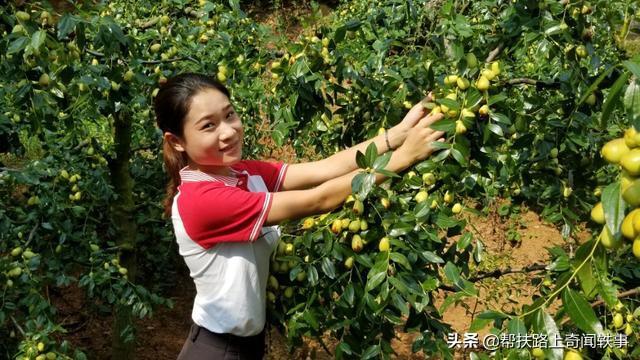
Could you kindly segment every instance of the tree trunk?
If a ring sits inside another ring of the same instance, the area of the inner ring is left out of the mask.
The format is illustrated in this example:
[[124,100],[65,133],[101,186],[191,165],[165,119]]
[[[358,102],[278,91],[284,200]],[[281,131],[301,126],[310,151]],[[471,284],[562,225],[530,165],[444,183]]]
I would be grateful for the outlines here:
[[[115,132],[114,136],[115,148],[115,157],[110,163],[111,181],[117,198],[111,206],[111,220],[115,227],[115,236],[116,242],[120,249],[120,266],[127,268],[127,275],[131,281],[135,281],[136,267],[135,244],[137,230],[134,218],[134,205],[132,193],[133,183],[129,169],[129,165],[131,146],[131,122],[130,115],[125,112],[115,112],[114,117]],[[114,311],[114,321],[112,331],[112,359],[117,360],[134,359],[135,342],[134,337],[135,333],[132,318],[131,308],[127,306],[115,306]]]

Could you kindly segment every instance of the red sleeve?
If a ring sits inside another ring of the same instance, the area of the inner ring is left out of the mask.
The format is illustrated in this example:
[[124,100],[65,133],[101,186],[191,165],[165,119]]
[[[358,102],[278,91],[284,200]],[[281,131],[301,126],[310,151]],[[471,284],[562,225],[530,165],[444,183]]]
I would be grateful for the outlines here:
[[252,175],[260,175],[263,179],[267,188],[271,192],[276,192],[280,190],[285,177],[288,165],[281,162],[275,162],[252,160],[247,160],[243,162],[248,172]]
[[180,193],[177,199],[178,212],[186,232],[192,240],[205,248],[209,248],[220,242],[230,242],[255,241],[259,236],[270,209],[272,198],[270,193],[251,192],[235,187],[205,182],[181,184]]

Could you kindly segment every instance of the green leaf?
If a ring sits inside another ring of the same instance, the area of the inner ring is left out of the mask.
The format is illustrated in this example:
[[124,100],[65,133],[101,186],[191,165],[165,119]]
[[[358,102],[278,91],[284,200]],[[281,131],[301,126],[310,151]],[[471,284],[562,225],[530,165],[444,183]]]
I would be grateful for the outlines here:
[[435,162],[440,162],[447,158],[449,155],[451,151],[452,150],[443,150],[439,152],[438,153],[430,159]]
[[623,103],[626,110],[629,121],[630,122],[635,125],[640,119],[640,85],[636,80],[632,80],[625,91]]
[[[550,344],[554,344],[555,339],[562,339],[557,326],[552,317],[541,308],[536,311],[533,315],[532,325],[534,333],[546,335]],[[563,360],[563,349],[560,347],[549,347],[544,349],[546,357],[546,359],[553,360]]]
[[442,150],[451,148],[451,146],[449,143],[443,142],[433,142],[432,144],[431,142],[431,147],[435,149],[436,150]]
[[442,131],[447,132],[455,130],[455,119],[451,118],[446,118],[437,121],[431,125],[430,126],[431,129],[438,131]]
[[465,232],[457,242],[456,245],[456,249],[459,251],[466,249],[469,245],[471,241],[473,238],[472,234],[469,232]]
[[525,324],[523,320],[519,318],[516,317],[511,319],[508,323],[507,329],[510,334],[520,334],[522,335],[527,334],[527,329]]
[[460,108],[460,104],[455,100],[450,99],[446,98],[441,98],[443,99],[436,99],[436,102],[442,105],[448,106],[447,107],[451,110],[459,110]]
[[380,354],[380,347],[377,343],[376,345],[372,345],[365,350],[362,355],[361,359],[365,360],[366,359],[374,358]]
[[365,289],[367,292],[374,289],[380,285],[386,278],[387,274],[386,269],[383,271],[378,272],[371,275],[373,271],[373,269],[369,274],[372,276],[368,276],[368,277]]
[[7,55],[8,55],[19,52],[25,48],[29,42],[29,39],[26,37],[20,37],[13,41],[12,41],[7,50]]
[[410,311],[410,310],[405,299],[397,293],[395,292],[391,294],[391,301],[395,308],[396,307],[403,315],[408,316]]
[[470,87],[472,88],[467,89],[465,101],[465,106],[468,108],[472,108],[478,105],[479,105],[482,100],[482,95],[476,88]]
[[598,292],[605,302],[609,307],[613,307],[618,301],[617,294],[617,289],[613,283],[608,277],[608,273],[602,273],[596,268],[596,274],[598,282],[597,288]]
[[334,279],[336,274],[335,273],[335,267],[332,261],[327,257],[322,258],[322,262],[321,266],[322,270],[330,279]]
[[600,120],[600,127],[605,128],[608,120],[615,107],[615,105],[619,99],[620,93],[624,85],[625,85],[631,74],[628,72],[626,72],[621,75],[611,87],[608,94],[606,99],[602,107],[602,114]]
[[484,244],[479,240],[476,241],[476,246],[474,249],[473,254],[475,261],[479,263],[483,260],[484,250]]
[[357,150],[356,157],[356,162],[359,168],[364,169],[365,169],[370,166],[369,165],[369,164],[366,157],[362,152],[358,151]]
[[373,165],[378,155],[377,147],[376,146],[374,142],[371,142],[367,148],[366,151],[366,159],[367,167],[373,167]]
[[491,132],[501,137],[504,137],[504,134],[502,129],[499,125],[492,123],[487,123],[486,128]]
[[432,263],[436,263],[439,264],[444,263],[444,260],[440,257],[434,253],[430,251],[424,251],[423,253],[422,251],[422,256],[424,256],[426,260]]
[[[595,296],[597,281],[593,273],[593,268],[591,262],[581,267],[577,274],[582,290],[587,299],[591,299]],[[595,240],[591,240],[583,244],[576,250],[576,254],[572,261],[573,267],[576,268],[589,256]]]
[[640,78],[640,64],[632,61],[623,61],[623,65],[629,70],[638,78]]
[[509,98],[503,93],[499,93],[490,97],[487,103],[490,106],[499,102],[501,102]]
[[469,327],[468,331],[471,332],[477,332],[482,329],[487,325],[493,321],[490,319],[484,319],[477,317],[472,321],[472,322]]
[[384,170],[388,163],[390,159],[392,154],[391,152],[387,152],[381,156],[376,158],[373,164],[372,168],[376,170],[376,171],[383,170]]
[[502,124],[507,125],[511,125],[511,121],[508,116],[507,116],[503,114],[494,112],[490,112],[490,118],[495,121]]
[[318,322],[315,315],[314,314],[311,309],[307,309],[303,314],[303,318],[313,329],[317,330],[318,328]]
[[562,299],[564,307],[567,313],[576,326],[585,333],[594,333],[599,335],[603,333],[603,328],[594,311],[584,297],[579,293],[569,288],[565,288],[562,294]]
[[318,281],[318,273],[316,268],[314,267],[316,266],[309,266],[308,272],[308,279],[310,284],[314,286],[317,285]]
[[39,30],[33,34],[31,41],[31,48],[35,50],[40,48],[44,42],[46,38],[46,31],[42,30]]
[[411,267],[409,262],[408,260],[403,254],[395,252],[391,252],[390,255],[390,259],[395,262],[403,266],[406,270],[411,271]]
[[344,342],[340,342],[338,346],[337,345],[335,353],[336,355],[336,359],[340,360],[344,358],[344,355],[352,355],[353,351],[348,343]]
[[460,276],[459,270],[452,262],[447,262],[444,268],[444,272],[446,277],[461,291],[468,296],[477,296],[477,291],[473,285],[473,284],[468,281],[464,279]]
[[625,204],[621,197],[619,182],[613,182],[602,190],[602,201],[606,223],[607,226],[611,234],[617,237],[621,236],[620,231],[619,233],[620,226],[624,218],[624,214]]
[[451,154],[454,158],[460,165],[464,167],[468,166],[468,163],[466,159],[460,151],[454,148],[451,148]]
[[78,23],[78,19],[70,14],[69,12],[65,12],[62,16],[58,22],[58,39],[62,39],[75,30],[76,24]]
[[353,305],[354,303],[355,291],[352,283],[348,283],[343,293],[342,297],[349,305]]

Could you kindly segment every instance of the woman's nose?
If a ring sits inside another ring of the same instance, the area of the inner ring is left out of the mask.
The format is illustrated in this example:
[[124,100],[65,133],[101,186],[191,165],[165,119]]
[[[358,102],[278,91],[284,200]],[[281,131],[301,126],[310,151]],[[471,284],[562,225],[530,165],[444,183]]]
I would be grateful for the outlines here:
[[222,123],[220,129],[220,137],[219,135],[220,140],[226,140],[234,136],[236,132],[236,129],[232,126],[228,124]]

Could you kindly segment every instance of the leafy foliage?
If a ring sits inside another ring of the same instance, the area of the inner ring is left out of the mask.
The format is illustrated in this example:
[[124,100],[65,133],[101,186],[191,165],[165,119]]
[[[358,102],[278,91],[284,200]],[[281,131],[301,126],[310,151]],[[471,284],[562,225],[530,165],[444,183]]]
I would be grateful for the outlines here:
[[[0,163],[0,282],[3,287],[0,315],[0,351],[7,357],[30,357],[49,352],[80,359],[83,352],[70,347],[46,293],[47,287],[81,286],[95,310],[129,305],[140,318],[151,314],[154,306],[170,303],[158,295],[175,270],[173,239],[160,207],[164,176],[161,165],[161,135],[153,124],[150,108],[157,86],[180,71],[210,72],[231,88],[233,102],[244,120],[250,158],[265,156],[273,147],[264,142],[265,133],[278,146],[291,145],[301,159],[325,156],[398,123],[408,107],[421,101],[430,89],[437,100],[424,105],[448,114],[436,127],[448,133],[436,156],[376,187],[372,172],[383,172],[389,155],[377,156],[373,147],[356,159],[363,172],[353,184],[353,198],[335,212],[285,226],[285,236],[271,264],[270,299],[271,321],[285,330],[292,344],[299,344],[303,336],[333,335],[338,341],[335,357],[388,358],[396,331],[419,332],[412,350],[452,358],[444,336],[452,330],[440,318],[448,306],[478,294],[470,276],[483,258],[483,243],[464,231],[466,224],[452,206],[471,198],[483,206],[502,196],[537,207],[548,220],[561,226],[568,237],[596,200],[594,188],[617,182],[616,172],[597,155],[603,144],[640,119],[639,63],[619,50],[638,4],[622,1],[563,2],[553,1],[355,1],[341,4],[321,26],[306,28],[294,42],[275,34],[246,16],[240,3],[179,0],[138,1],[56,8],[44,1],[0,8],[0,77]],[[569,330],[608,332],[606,311],[588,305],[599,295],[610,309],[618,306],[618,292],[636,286],[639,277],[628,244],[615,252],[603,248],[598,237],[580,245],[573,255],[554,247],[548,276],[556,282],[520,314],[485,313],[474,326],[493,324],[495,332],[552,334]],[[132,153],[130,165],[138,231],[136,252],[142,272],[130,279],[119,258],[121,253],[109,215],[110,205],[118,201],[109,177],[115,154],[114,123],[130,118]],[[615,184],[602,191],[607,228],[615,235],[626,207]],[[433,293],[440,288],[450,292],[441,308],[433,305]],[[559,297],[563,309],[553,318],[545,307]],[[515,359],[522,351],[505,349],[496,355]],[[624,356],[619,350],[606,350],[591,357]],[[630,357],[638,354],[635,338],[629,346]],[[547,350],[548,358],[561,358],[562,351]],[[479,81],[493,71],[487,90]],[[634,313],[629,302],[617,312]]]

